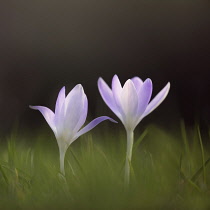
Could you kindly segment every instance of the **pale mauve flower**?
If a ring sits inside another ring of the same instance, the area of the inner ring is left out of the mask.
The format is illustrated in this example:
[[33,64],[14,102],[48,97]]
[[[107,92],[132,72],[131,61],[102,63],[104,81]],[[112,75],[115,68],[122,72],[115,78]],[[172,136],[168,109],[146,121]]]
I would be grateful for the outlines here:
[[53,131],[55,135],[59,147],[60,157],[60,168],[62,173],[65,174],[64,165],[64,159],[66,151],[71,143],[77,139],[80,136],[92,129],[101,122],[105,120],[109,120],[113,122],[117,122],[112,119],[106,116],[102,116],[97,118],[92,121],[87,125],[81,129],[86,120],[88,109],[88,102],[87,97],[85,93],[81,84],[78,84],[71,90],[67,96],[65,94],[65,86],[61,89],[58,95],[55,107],[55,113],[48,108],[43,106],[30,106],[30,108],[40,111],[49,125]]
[[147,79],[143,82],[139,77],[133,77],[132,79],[128,79],[122,87],[119,79],[117,75],[113,76],[111,88],[107,85],[105,81],[101,78],[98,79],[98,85],[99,91],[104,101],[107,105],[115,114],[122,122],[126,130],[127,134],[127,147],[125,179],[127,185],[129,181],[129,170],[130,172],[129,166],[131,159],[132,155],[133,139],[133,133],[135,128],[143,118],[149,114],[155,109],[159,106],[166,97],[169,91],[170,87],[169,81],[166,86],[150,101],[152,93],[152,83],[151,79]]

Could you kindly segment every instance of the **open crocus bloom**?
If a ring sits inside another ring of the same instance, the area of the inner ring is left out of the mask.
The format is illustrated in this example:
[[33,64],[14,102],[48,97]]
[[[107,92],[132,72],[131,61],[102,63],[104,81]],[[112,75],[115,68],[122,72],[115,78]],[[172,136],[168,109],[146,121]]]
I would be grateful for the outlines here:
[[153,100],[149,103],[152,93],[152,81],[149,79],[147,79],[143,82],[139,77],[135,77],[126,81],[123,87],[122,87],[117,75],[115,75],[112,80],[112,89],[108,86],[102,78],[99,78],[98,83],[98,87],[101,95],[103,99],[107,105],[118,117],[122,122],[126,130],[127,136],[127,147],[125,167],[125,183],[126,187],[129,183],[130,175],[130,167],[132,155],[133,142],[134,136],[134,130],[135,128],[143,118],[149,114],[164,100],[168,93],[170,88],[170,83],[167,84],[156,96]]
[[65,86],[60,91],[56,103],[55,109],[55,113],[48,108],[43,106],[30,106],[30,108],[40,111],[49,125],[53,131],[56,137],[59,148],[60,154],[61,171],[64,175],[64,158],[66,151],[70,144],[78,138],[78,137],[94,128],[96,125],[105,120],[109,120],[113,122],[117,122],[112,119],[106,116],[102,116],[97,118],[92,121],[87,125],[81,129],[86,120],[88,109],[88,102],[87,97],[85,93],[81,84],[77,84],[66,97],[65,92]]
[[153,100],[149,103],[152,93],[152,81],[149,79],[147,79],[143,82],[139,77],[135,77],[126,81],[123,87],[122,87],[117,75],[115,75],[112,80],[112,89],[108,86],[102,78],[99,78],[98,83],[98,87],[101,95],[104,101],[107,105],[118,117],[122,122],[127,130],[134,130],[135,128],[144,117],[151,113],[154,109],[158,107],[162,101],[166,98],[170,88],[170,83],[167,84],[156,96]]

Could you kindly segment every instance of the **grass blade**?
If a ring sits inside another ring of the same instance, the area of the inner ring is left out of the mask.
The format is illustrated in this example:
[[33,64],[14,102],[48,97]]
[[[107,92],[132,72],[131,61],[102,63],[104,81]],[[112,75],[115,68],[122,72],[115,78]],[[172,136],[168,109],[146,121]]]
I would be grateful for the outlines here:
[[[204,167],[203,168],[203,164],[198,170],[192,177],[191,180],[194,182],[196,182],[198,178],[203,171]],[[205,168],[210,161],[210,158],[208,158],[205,162],[204,166],[205,164]]]
[[185,151],[188,157],[190,157],[190,152],[189,145],[186,132],[186,128],[183,120],[182,119],[180,124],[181,128],[181,131],[182,137],[184,144]]
[[205,159],[204,150],[202,140],[199,126],[197,124],[198,139],[199,137],[200,146],[201,150],[202,160],[203,174],[203,179],[205,186],[206,184],[206,174]]
[[137,149],[139,145],[147,134],[148,132],[147,128],[141,135],[138,139],[134,144],[133,148],[133,152],[134,154]]
[[0,166],[0,172],[1,172],[4,179],[7,184],[9,183],[8,180],[8,179],[1,165]]
[[82,166],[81,165],[78,159],[70,147],[70,151],[72,155],[80,169],[83,174],[84,176],[85,174],[85,173]]

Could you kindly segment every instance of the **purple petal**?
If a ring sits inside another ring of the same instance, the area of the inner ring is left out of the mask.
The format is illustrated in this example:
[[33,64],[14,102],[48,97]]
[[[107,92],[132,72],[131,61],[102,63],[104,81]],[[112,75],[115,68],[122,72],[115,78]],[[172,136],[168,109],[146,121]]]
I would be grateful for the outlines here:
[[[59,119],[61,116],[61,110],[65,100],[65,87],[63,87],[60,91],[57,98],[55,109],[55,124],[58,124],[60,120]],[[62,118],[61,120],[63,120]]]
[[105,116],[100,116],[102,117],[99,117],[90,122],[90,123],[83,128],[75,135],[74,140],[75,140],[80,136],[89,131],[99,124],[100,123],[105,120],[110,120],[112,122],[117,123],[116,121],[109,117]]
[[116,104],[116,106],[120,114],[120,117],[119,117],[122,122],[124,123],[125,119],[125,115],[124,111],[122,107],[121,100],[121,96],[123,89],[121,85],[120,81],[117,75],[114,75],[113,79],[112,80],[112,89],[114,100]]
[[43,106],[29,106],[30,108],[35,110],[39,110],[44,117],[48,124],[50,126],[54,133],[56,132],[56,130],[54,122],[54,116],[55,116],[53,112],[48,108]]
[[117,75],[114,75],[113,79],[112,80],[112,90],[115,101],[118,107],[121,108],[120,97],[122,91],[122,87],[119,79]]
[[146,79],[141,88],[138,95],[139,99],[138,114],[139,117],[141,117],[145,110],[150,100],[152,93],[152,83],[151,79]]
[[142,88],[143,82],[139,77],[134,77],[131,79],[136,89],[137,93],[139,93],[141,86]]
[[166,97],[169,91],[170,87],[170,83],[168,82],[166,86],[161,90],[149,104],[146,109],[143,115],[143,117],[147,116],[149,114],[155,109],[159,106]]
[[115,102],[112,91],[106,83],[102,78],[99,78],[98,81],[98,88],[101,95],[104,101],[111,110],[120,118],[121,118],[121,116]]

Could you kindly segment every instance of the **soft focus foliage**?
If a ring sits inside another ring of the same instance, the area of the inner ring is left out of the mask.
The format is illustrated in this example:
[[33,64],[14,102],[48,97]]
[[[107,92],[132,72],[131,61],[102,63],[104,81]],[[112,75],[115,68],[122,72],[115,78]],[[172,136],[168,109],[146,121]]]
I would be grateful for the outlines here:
[[[123,186],[124,165],[126,144],[125,140],[124,132],[117,132],[118,134],[102,131],[82,136],[80,141],[76,141],[68,150],[66,156],[66,179],[59,173],[58,150],[52,135],[40,134],[40,136],[29,140],[30,137],[23,137],[16,135],[12,135],[5,144],[1,143],[0,152],[0,209],[95,209],[183,209],[208,209],[210,206],[209,195],[210,197],[210,166],[209,161],[210,155],[209,148],[203,144],[209,137],[201,135],[198,126],[194,129],[186,131],[183,123],[180,130],[175,133],[169,133],[154,126],[150,126],[135,137],[132,165],[130,187],[125,190]],[[139,129],[135,131],[139,134]]]

